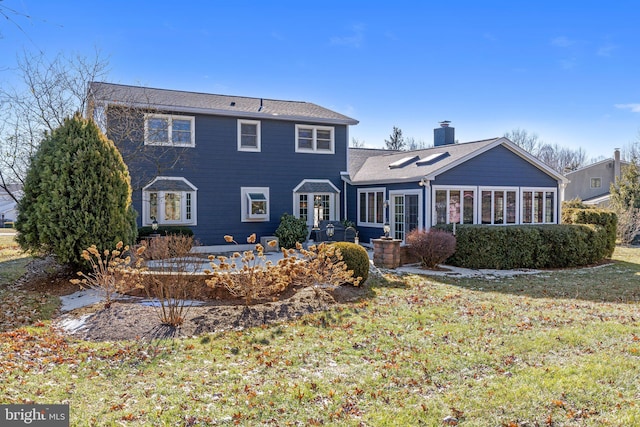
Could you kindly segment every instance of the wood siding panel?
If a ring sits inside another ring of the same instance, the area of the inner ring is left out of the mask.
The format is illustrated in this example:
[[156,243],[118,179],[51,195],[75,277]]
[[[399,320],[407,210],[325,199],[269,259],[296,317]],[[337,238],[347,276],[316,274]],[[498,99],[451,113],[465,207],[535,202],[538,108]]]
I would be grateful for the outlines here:
[[498,146],[473,158],[451,170],[439,175],[431,184],[436,185],[462,185],[485,186],[515,186],[538,187],[557,187],[558,181],[519,156],[502,146]]
[[[134,180],[139,182],[134,188],[134,208],[142,213],[141,188],[157,176],[160,169],[160,175],[184,177],[197,187],[197,226],[192,227],[198,241],[204,245],[224,244],[224,234],[232,234],[239,243],[244,243],[247,236],[255,232],[258,236],[273,235],[279,224],[281,214],[293,212],[293,190],[303,179],[329,179],[339,190],[343,189],[340,173],[346,170],[347,142],[347,129],[345,125],[335,126],[335,155],[295,153],[295,125],[300,123],[313,124],[312,122],[291,122],[275,120],[261,120],[261,152],[242,152],[237,150],[237,118],[203,115],[196,115],[195,126],[195,148],[168,149],[164,147],[144,147],[151,159],[134,156],[124,156]],[[266,222],[241,222],[241,187],[268,187],[270,191],[270,220]],[[181,159],[170,169],[165,166],[176,158],[170,155],[163,158],[162,153],[173,150],[182,150]],[[139,141],[119,141],[128,149],[143,142]],[[143,126],[142,116],[139,116],[139,127]],[[157,164],[165,164],[163,168],[158,169]],[[138,225],[142,222],[139,216]]]

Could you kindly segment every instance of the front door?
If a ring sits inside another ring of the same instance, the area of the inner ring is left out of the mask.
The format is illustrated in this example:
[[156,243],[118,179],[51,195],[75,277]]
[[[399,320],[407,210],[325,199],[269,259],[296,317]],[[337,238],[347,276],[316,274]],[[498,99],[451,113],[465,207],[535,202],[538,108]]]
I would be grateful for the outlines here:
[[407,234],[411,231],[419,227],[420,210],[419,199],[419,194],[406,194],[391,194],[391,233],[394,238],[404,242]]

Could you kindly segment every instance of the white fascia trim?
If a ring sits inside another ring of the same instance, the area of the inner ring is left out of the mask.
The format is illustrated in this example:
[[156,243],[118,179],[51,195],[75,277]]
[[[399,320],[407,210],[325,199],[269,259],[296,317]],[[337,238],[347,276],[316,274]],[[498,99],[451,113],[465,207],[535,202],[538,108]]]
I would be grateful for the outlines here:
[[190,181],[183,177],[167,176],[157,176],[149,183],[145,186],[144,186],[142,190],[144,191],[158,180],[171,180],[182,181],[192,188],[193,191],[197,191],[199,189],[194,185],[190,182]]
[[330,180],[326,179],[303,179],[293,190],[294,193],[298,192],[298,191],[304,184],[309,183],[323,183],[328,184],[334,189],[336,193],[341,193],[341,192]]

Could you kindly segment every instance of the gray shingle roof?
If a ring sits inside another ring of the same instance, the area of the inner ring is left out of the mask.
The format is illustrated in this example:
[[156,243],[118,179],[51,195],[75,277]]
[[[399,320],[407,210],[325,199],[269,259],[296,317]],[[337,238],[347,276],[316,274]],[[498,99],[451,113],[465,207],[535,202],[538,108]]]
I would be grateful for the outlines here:
[[166,111],[199,113],[252,118],[265,118],[287,120],[303,120],[320,123],[354,125],[359,121],[309,102],[290,101],[211,94],[152,88],[97,82],[92,82],[89,90],[91,95],[97,102],[121,104]]
[[[349,149],[349,164],[348,169],[350,180],[353,184],[403,182],[418,182],[424,177],[438,172],[457,162],[462,161],[496,142],[502,138],[493,138],[480,141],[454,144],[413,151],[400,151],[374,150],[353,148]],[[390,165],[415,155],[415,160],[401,167],[390,167]],[[428,159],[435,154],[444,154],[433,158],[435,160],[425,162],[420,160]]]

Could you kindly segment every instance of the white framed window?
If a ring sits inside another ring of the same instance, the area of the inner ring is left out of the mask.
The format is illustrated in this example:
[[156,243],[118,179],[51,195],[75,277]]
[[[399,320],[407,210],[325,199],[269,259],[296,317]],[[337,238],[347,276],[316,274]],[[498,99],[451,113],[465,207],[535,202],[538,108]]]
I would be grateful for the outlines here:
[[325,126],[305,125],[297,124],[295,127],[296,136],[295,141],[295,152],[326,154],[335,154],[334,128]]
[[384,188],[365,188],[361,189],[358,189],[358,226],[371,226],[382,227],[384,223],[384,200],[386,189]]
[[433,225],[440,224],[449,224],[453,223],[462,224],[473,224],[478,222],[475,215],[477,203],[476,187],[452,186],[433,186],[432,191],[433,206],[432,219]]
[[482,187],[479,189],[480,195],[479,199],[480,205],[479,211],[480,215],[478,222],[482,224],[503,225],[513,225],[519,223],[518,212],[519,212],[518,203],[518,187]]
[[197,188],[187,180],[181,177],[156,177],[153,181],[143,188],[143,202],[142,211],[143,225],[151,225],[155,219],[161,225],[197,225]]
[[597,188],[601,188],[602,184],[602,182],[601,178],[597,177],[598,178],[591,178],[590,181],[590,187],[593,189]]
[[175,146],[188,147],[195,147],[195,117],[191,116],[170,115],[162,114],[145,114],[144,121],[144,141],[145,145]]
[[557,223],[557,189],[553,188],[523,188],[521,192],[522,223],[527,224],[550,224]]
[[269,210],[269,187],[241,187],[241,222],[268,221],[270,217]]
[[238,126],[237,134],[238,132],[237,147],[238,151],[259,152],[261,151],[261,122],[259,121],[238,119]]

